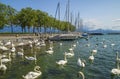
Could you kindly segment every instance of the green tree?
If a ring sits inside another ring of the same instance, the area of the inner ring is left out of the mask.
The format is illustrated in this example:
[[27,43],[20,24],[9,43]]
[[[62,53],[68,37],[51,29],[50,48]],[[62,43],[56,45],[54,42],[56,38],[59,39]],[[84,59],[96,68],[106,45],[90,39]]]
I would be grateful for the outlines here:
[[6,5],[5,5],[1,3],[0,4],[0,29],[2,29],[7,22],[6,17],[6,7],[7,9]]
[[13,26],[15,22],[14,23],[15,19],[14,21],[15,17],[16,13],[17,15],[17,11],[15,9],[8,5],[7,8],[7,18],[6,16],[7,20],[7,24],[11,26],[11,31],[13,34]]

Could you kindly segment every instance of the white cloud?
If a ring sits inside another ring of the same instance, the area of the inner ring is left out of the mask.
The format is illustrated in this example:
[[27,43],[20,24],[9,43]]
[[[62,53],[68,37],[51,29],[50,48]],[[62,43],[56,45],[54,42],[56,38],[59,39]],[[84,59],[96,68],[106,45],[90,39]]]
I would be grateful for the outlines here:
[[86,26],[91,30],[102,28],[103,28],[103,26],[101,22],[96,19],[88,19],[90,20],[85,20],[84,23],[85,27]]
[[84,27],[85,25],[89,30],[102,29],[107,29],[120,30],[120,19],[116,19],[112,20],[108,19],[109,20],[105,20],[91,19],[84,19],[83,23],[84,21],[83,25],[84,23]]
[[114,19],[113,21],[112,19],[112,24],[111,25],[112,29],[116,30],[120,30],[120,19]]
[[120,19],[113,19],[115,20],[111,20],[114,22],[120,22]]

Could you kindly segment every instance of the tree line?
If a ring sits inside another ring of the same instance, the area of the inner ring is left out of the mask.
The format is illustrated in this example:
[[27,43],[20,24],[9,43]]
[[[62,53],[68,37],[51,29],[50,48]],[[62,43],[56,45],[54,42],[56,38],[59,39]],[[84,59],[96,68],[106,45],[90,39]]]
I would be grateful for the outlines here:
[[34,34],[36,29],[38,31],[36,32],[41,32],[41,28],[44,28],[45,33],[48,28],[52,30],[52,31],[58,29],[56,30],[63,31],[68,31],[68,27],[69,29],[69,31],[73,31],[75,30],[75,26],[73,25],[69,22],[65,21],[61,21],[50,15],[46,12],[40,11],[42,10],[37,10],[33,9],[30,7],[23,8],[19,11],[18,11],[10,6],[8,5],[6,5],[2,3],[0,3],[0,29],[2,29],[7,26],[9,26],[11,28],[11,32],[12,34],[14,29],[13,26],[19,26],[21,27],[21,31],[24,33],[28,32],[29,33],[30,33],[30,29],[32,26],[33,30],[32,28],[33,31],[32,31]]

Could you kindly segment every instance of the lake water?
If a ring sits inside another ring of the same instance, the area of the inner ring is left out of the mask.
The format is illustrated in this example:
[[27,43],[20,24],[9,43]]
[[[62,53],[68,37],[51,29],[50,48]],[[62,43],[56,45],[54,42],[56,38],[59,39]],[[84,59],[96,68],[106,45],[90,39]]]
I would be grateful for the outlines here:
[[[54,53],[51,55],[45,53],[45,52],[49,47],[49,43],[47,43],[47,46],[43,47],[38,47],[40,48],[34,47],[34,51],[38,52],[37,53],[37,66],[38,64],[41,68],[42,75],[37,79],[82,79],[82,78],[77,76],[77,74],[80,70],[81,71],[84,73],[85,77],[85,79],[111,79],[111,73],[110,73],[113,68],[116,68],[116,54],[117,50],[120,54],[120,35],[101,35],[97,36],[93,36],[87,40],[83,39],[79,39],[74,41],[63,41],[55,42],[53,43],[53,47]],[[22,75],[26,75],[29,71],[33,71],[35,65],[34,61],[29,61],[20,57],[17,56],[13,58],[11,63],[7,63],[7,69],[6,74],[0,75],[0,79],[23,79],[22,76]],[[62,59],[64,59],[64,52],[68,52],[68,49],[74,44],[76,44],[76,46],[74,50],[75,55],[72,57],[67,57],[68,63],[64,66],[62,67],[57,65],[56,62]],[[80,58],[84,60],[86,60],[86,64],[85,68],[81,70],[81,67],[77,66],[77,59]],[[88,59],[91,54],[90,51],[94,49],[97,49],[97,53],[94,55],[95,59],[94,59],[93,63],[90,63]],[[30,49],[26,47],[26,49],[24,46],[25,51],[25,55],[32,56],[35,54],[31,53],[30,54]],[[102,47],[105,45],[107,45],[106,49]],[[115,79],[120,79],[120,77],[117,77],[116,75]],[[89,43],[90,45],[90,47],[85,46]],[[113,46],[111,46],[111,44],[116,44]],[[62,45],[59,44],[62,43]]]

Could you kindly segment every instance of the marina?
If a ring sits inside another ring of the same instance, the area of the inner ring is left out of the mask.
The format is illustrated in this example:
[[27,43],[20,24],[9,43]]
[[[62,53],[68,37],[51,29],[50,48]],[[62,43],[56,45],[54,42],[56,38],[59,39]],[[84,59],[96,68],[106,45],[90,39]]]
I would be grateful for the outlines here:
[[[24,74],[25,76],[28,72],[33,71],[35,66],[39,66],[42,74],[37,78],[35,79],[80,79],[83,77],[78,77],[78,72],[82,72],[84,75],[86,79],[113,79],[111,75],[111,71],[112,69],[117,67],[115,63],[116,63],[116,55],[117,51],[118,53],[120,52],[119,47],[119,40],[120,40],[119,35],[102,35],[98,36],[96,35],[88,39],[90,40],[83,39],[79,39],[71,41],[66,41],[50,42],[46,42],[44,46],[38,44],[38,45],[33,43],[32,45],[33,45],[32,49],[34,49],[35,50],[28,49],[32,47],[28,46],[30,45],[23,46],[24,50],[23,57],[19,56],[17,52],[21,48],[23,47],[19,46],[21,47],[14,47],[17,49],[15,53],[16,54],[11,54],[11,61],[5,64],[7,68],[6,72],[5,74],[1,73],[0,75],[0,79],[22,79]],[[65,65],[61,66],[57,65],[56,61],[57,62],[64,59],[64,56],[65,52],[69,53],[70,51],[70,50],[74,52],[74,55],[70,56],[66,56],[67,62]],[[77,64],[79,57],[81,60],[85,60],[85,67],[82,68],[79,64],[78,66]],[[93,62],[90,62],[89,57],[91,54],[92,49],[93,51],[97,50],[95,54],[94,55],[93,54],[94,58]],[[52,47],[53,52],[54,53],[50,54],[46,52],[50,47]],[[26,55],[28,57],[34,57],[35,54],[36,58],[34,61],[34,59],[32,60],[26,59]],[[5,55],[9,53],[9,51],[5,51],[7,52],[1,52],[1,57],[3,54]],[[119,79],[119,76],[115,76],[116,79]],[[106,45],[106,47],[103,46]],[[115,39],[116,38],[117,38],[119,39]],[[37,43],[40,41],[36,42]],[[89,47],[88,45],[89,43]],[[72,46],[72,50],[71,48]]]
[[120,0],[98,0],[100,1],[92,0],[93,1],[86,0],[53,0],[50,2],[47,0],[0,0],[0,79],[120,79],[120,21],[120,13],[119,6]]

